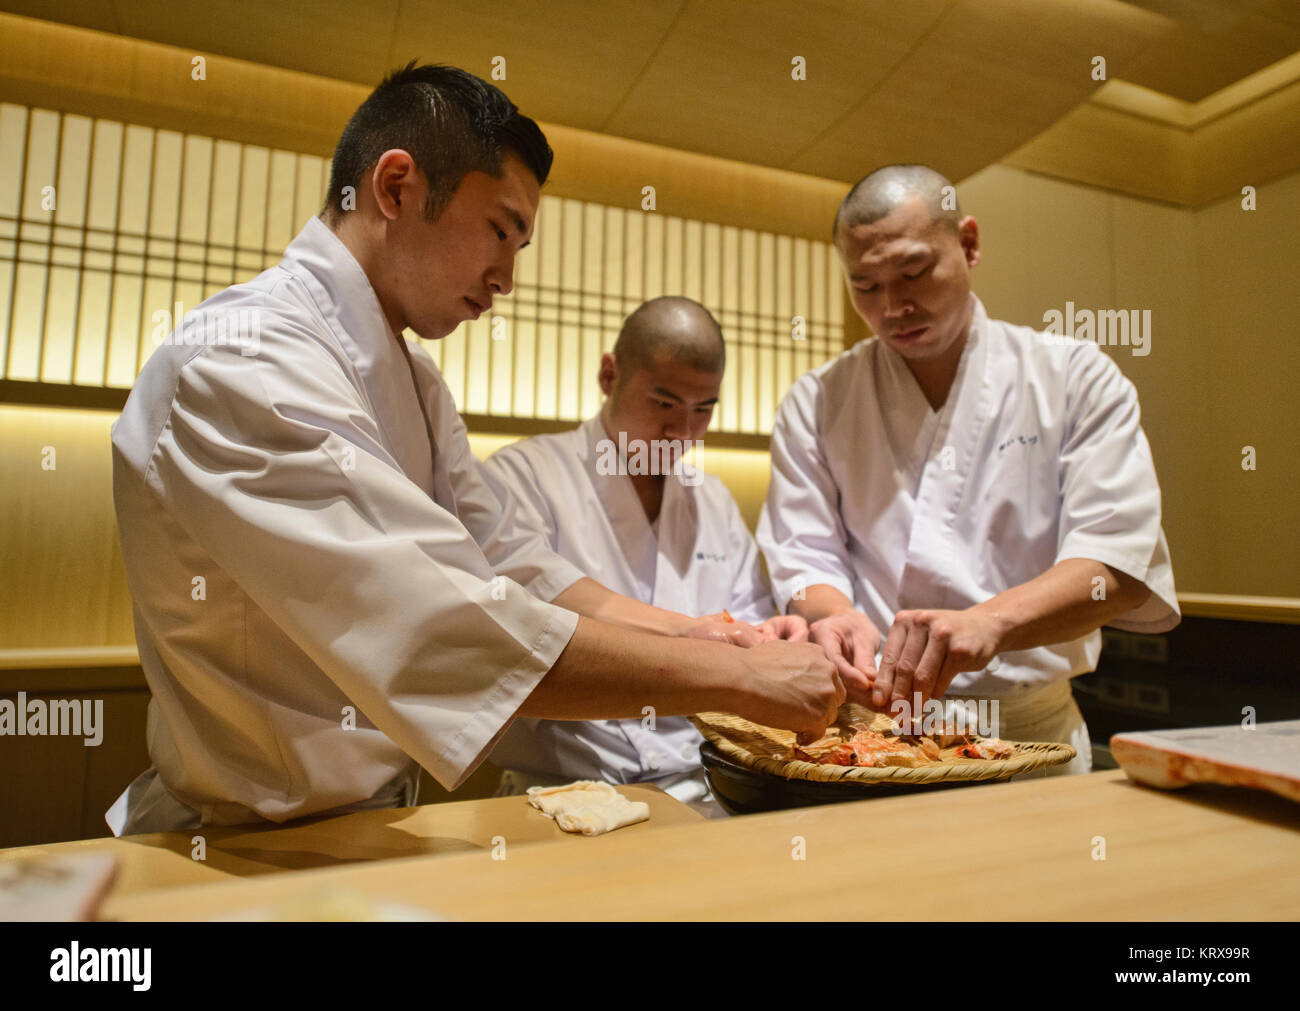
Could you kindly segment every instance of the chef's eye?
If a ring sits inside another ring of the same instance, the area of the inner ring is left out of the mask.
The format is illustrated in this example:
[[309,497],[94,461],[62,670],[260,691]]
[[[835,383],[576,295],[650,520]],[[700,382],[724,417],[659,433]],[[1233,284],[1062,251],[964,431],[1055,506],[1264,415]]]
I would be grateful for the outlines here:
[[497,237],[499,241],[505,241],[507,237],[506,233],[494,222],[491,222],[492,227],[496,233]]
[[930,270],[930,264],[914,274],[904,274],[904,277],[910,280],[918,279]]
[[862,294],[869,294],[873,293],[878,289],[878,285],[873,284],[867,287],[855,286],[854,290]]

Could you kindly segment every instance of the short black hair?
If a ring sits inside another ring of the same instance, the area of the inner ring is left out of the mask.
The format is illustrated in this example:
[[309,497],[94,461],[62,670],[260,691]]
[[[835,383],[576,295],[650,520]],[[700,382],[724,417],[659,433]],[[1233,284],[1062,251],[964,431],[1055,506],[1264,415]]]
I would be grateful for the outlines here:
[[521,113],[502,91],[476,76],[458,68],[440,65],[419,65],[414,61],[388,74],[353,115],[343,131],[333,156],[329,189],[323,214],[329,220],[341,211],[345,186],[360,190],[365,174],[372,169],[384,152],[395,148],[407,151],[429,183],[424,213],[429,220],[437,219],[468,172],[480,171],[499,179],[504,151],[509,150],[519,157],[537,177],[539,185],[546,183],[554,155],[537,123]]

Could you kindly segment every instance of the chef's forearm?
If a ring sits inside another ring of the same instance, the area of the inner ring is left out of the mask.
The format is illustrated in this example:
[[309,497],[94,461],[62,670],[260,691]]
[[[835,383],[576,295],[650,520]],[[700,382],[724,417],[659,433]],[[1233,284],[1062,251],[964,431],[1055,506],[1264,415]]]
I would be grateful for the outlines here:
[[740,704],[734,686],[745,681],[740,666],[745,652],[728,644],[683,638],[666,638],[620,628],[582,616],[573,636],[555,664],[520,708],[520,716],[563,720],[641,718],[647,705],[659,716],[683,715],[708,710],[736,711]]
[[1143,583],[1096,561],[1084,559],[1066,559],[1032,580],[1014,587],[969,610],[992,619],[998,626],[998,652],[1022,650],[1073,640],[1089,633],[1142,603],[1151,593]]
[[590,578],[583,578],[574,583],[551,601],[556,605],[602,622],[662,636],[681,636],[695,620],[676,612],[659,608],[616,593]]
[[788,611],[804,618],[810,624],[835,614],[854,609],[853,602],[839,590],[827,584],[817,584],[806,588],[802,599],[797,598],[790,600]]

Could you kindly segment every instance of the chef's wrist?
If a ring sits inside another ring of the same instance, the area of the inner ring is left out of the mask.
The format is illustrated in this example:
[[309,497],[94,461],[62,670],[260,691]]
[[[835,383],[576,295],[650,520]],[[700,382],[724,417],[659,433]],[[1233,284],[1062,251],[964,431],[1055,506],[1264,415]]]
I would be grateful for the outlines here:
[[973,606],[966,611],[983,623],[994,643],[993,653],[1000,653],[1011,648],[1010,641],[1021,626],[1011,616],[1009,610],[994,597],[984,603]]
[[846,605],[838,605],[825,609],[820,609],[814,618],[806,618],[810,625],[816,622],[824,621],[841,615],[853,613],[856,609],[850,604]]
[[753,711],[767,702],[766,693],[771,690],[771,683],[751,666],[748,650],[732,650],[733,656],[728,658],[731,663],[717,669],[722,675],[715,687],[727,701],[727,712],[743,714]]
[[715,711],[733,713],[747,711],[755,690],[753,673],[747,662],[748,650],[738,649],[725,643],[707,640],[698,640],[689,647],[690,663],[683,666],[692,673],[691,680],[698,692],[694,711]]
[[706,619],[673,612],[666,612],[670,615],[665,620],[661,633],[665,635],[681,638],[689,637],[702,638],[701,636],[693,634]]
[[683,637],[689,634],[689,630],[698,623],[698,619],[677,612],[648,605],[642,605],[645,609],[642,613],[647,617],[641,630],[668,637]]

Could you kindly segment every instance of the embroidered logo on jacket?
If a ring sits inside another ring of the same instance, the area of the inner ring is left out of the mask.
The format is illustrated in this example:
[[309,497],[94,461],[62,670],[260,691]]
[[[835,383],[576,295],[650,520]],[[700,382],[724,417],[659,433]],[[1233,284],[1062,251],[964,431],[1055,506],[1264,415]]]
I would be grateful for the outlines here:
[[1027,446],[1034,445],[1040,440],[1038,434],[1030,435],[1022,435],[1024,434],[1008,438],[1008,439],[998,445],[997,449],[999,453],[1010,447],[1018,444]]

